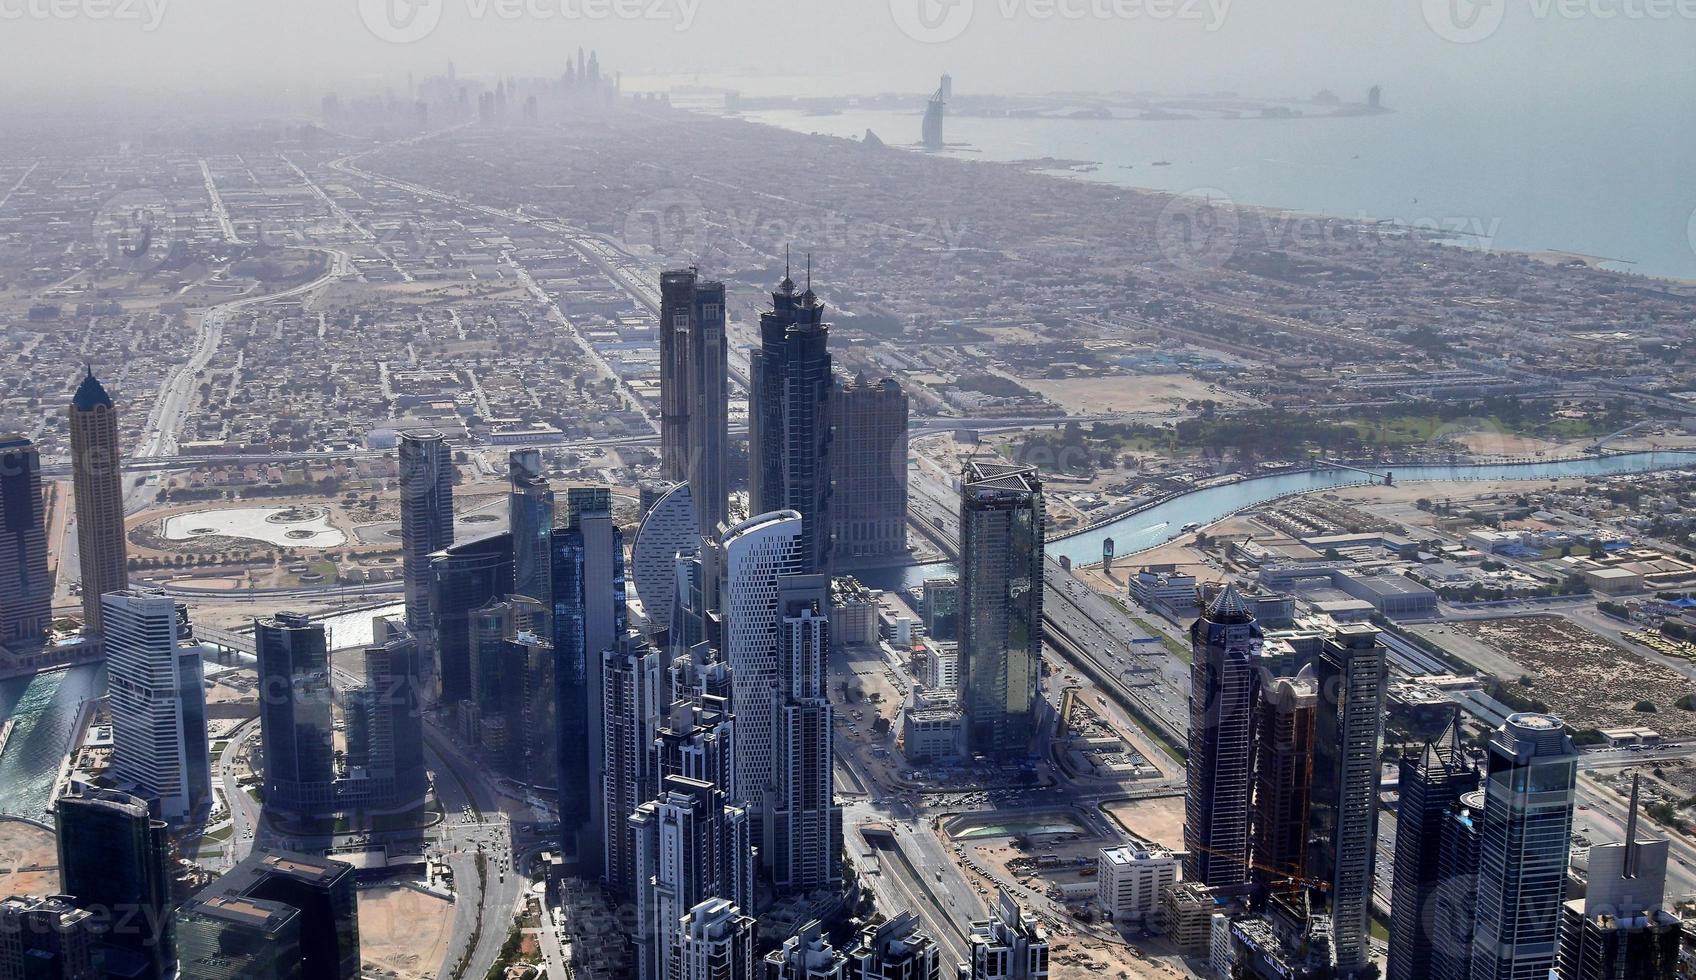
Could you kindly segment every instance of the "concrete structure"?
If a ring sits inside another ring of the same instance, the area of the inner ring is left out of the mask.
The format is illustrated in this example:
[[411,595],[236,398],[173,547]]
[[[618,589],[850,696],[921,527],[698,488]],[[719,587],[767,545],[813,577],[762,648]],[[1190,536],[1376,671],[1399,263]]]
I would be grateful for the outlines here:
[[669,630],[676,600],[676,559],[678,554],[694,547],[698,540],[691,488],[687,482],[674,486],[656,501],[643,518],[636,532],[631,553],[631,578],[645,615],[656,630]]
[[1306,876],[1316,720],[1319,701],[1318,686],[1311,667],[1304,667],[1296,677],[1276,677],[1260,667],[1253,727],[1253,798],[1250,822],[1251,879],[1271,894],[1296,899],[1300,879]]
[[158,815],[170,822],[183,822],[210,805],[212,795],[203,670],[204,647],[195,641],[186,606],[160,591],[125,590],[101,596],[113,745],[110,773],[115,782],[154,802]]
[[76,908],[65,896],[35,897],[11,896],[0,902],[0,977],[28,980],[97,980],[103,975],[94,964],[94,923],[89,912]]
[[1158,914],[1162,892],[1176,883],[1181,862],[1177,856],[1166,850],[1121,845],[1100,849],[1098,861],[1097,902],[1102,916],[1115,923],[1144,924]]
[[[914,910],[904,910],[891,919],[867,923],[860,928],[855,941],[846,952],[849,963],[848,975],[851,980],[945,980],[942,968],[942,953],[936,940],[921,931],[918,915]],[[950,963],[950,973],[946,980],[955,980]]]
[[923,586],[922,616],[928,637],[934,642],[955,642],[959,639],[961,599],[960,583],[957,578],[942,578],[926,579]]
[[1024,757],[1036,733],[1043,704],[1040,692],[1042,642],[1044,506],[1040,476],[1037,469],[970,459],[962,477],[960,516],[961,594],[960,687],[968,728],[968,750],[997,758]]
[[779,588],[784,578],[803,572],[804,518],[793,510],[759,515],[728,529],[721,541],[720,594],[724,597],[722,650],[733,676],[736,725],[732,797],[747,804],[757,825],[755,839],[763,841],[765,820],[776,785],[775,760],[779,726],[780,623]]
[[688,480],[690,328],[696,272],[689,269],[662,272],[660,282],[659,340],[661,405],[660,449],[660,470],[662,479],[675,484]]
[[1578,753],[1561,720],[1547,714],[1515,713],[1490,738],[1478,862],[1476,915],[1471,964],[1471,980],[1543,980],[1554,966],[1561,907],[1563,903],[1574,806]]
[[767,954],[762,962],[761,980],[849,980],[847,957],[824,939],[819,922],[813,921],[803,926],[799,932],[786,938],[780,947]]
[[688,391],[689,405],[689,457],[686,475],[692,491],[698,533],[705,538],[716,536],[728,519],[729,476],[728,417],[729,372],[725,285],[716,281],[700,281],[695,284],[690,318]]
[[617,894],[630,897],[637,893],[635,844],[629,824],[631,813],[654,797],[660,785],[654,769],[657,759],[653,749],[659,728],[664,688],[661,654],[634,630],[627,630],[614,647],[602,652],[602,714],[606,727],[602,787],[606,828],[603,841],[605,882]]
[[902,712],[902,752],[911,763],[923,763],[961,758],[966,752],[966,724],[956,689],[950,688],[930,689],[915,684]]
[[683,921],[677,959],[678,967],[674,980],[754,980],[758,962],[755,950],[755,920],[742,912],[737,905],[720,898],[711,898],[691,908]]
[[77,537],[85,631],[98,634],[101,630],[101,595],[128,588],[127,552],[120,438],[114,403],[89,368],[75,393],[68,411]]
[[1189,704],[1189,753],[1186,766],[1185,829],[1185,880],[1215,887],[1244,883],[1249,877],[1249,811],[1253,772],[1251,739],[1256,657],[1263,636],[1251,610],[1232,584],[1210,596],[1202,615],[1191,627],[1191,688]]
[[1623,977],[1645,980],[1675,980],[1679,972],[1682,922],[1679,916],[1665,907],[1665,887],[1669,850],[1668,840],[1638,836],[1638,777],[1634,776],[1630,806],[1623,841],[1593,844],[1589,851],[1585,898],[1566,902],[1563,906],[1557,964],[1561,980],[1612,980]]
[[788,509],[802,515],[800,573],[831,573],[833,440],[832,360],[828,350],[828,327],[823,320],[824,307],[810,288],[798,295],[787,273],[772,296],[772,309],[760,315],[760,345],[750,351],[751,388],[749,396],[750,510],[754,515]]
[[829,580],[822,574],[783,577],[778,580],[778,716],[773,769],[775,780],[770,819],[763,822],[765,837],[763,849],[773,884],[780,894],[801,894],[821,890],[841,889],[842,813],[834,798],[833,709],[826,692],[829,645]]
[[637,896],[636,938],[639,980],[674,980],[686,966],[687,918],[696,907],[711,900],[735,907],[753,907],[753,859],[746,810],[726,803],[725,795],[712,784],[680,776],[667,776],[657,798],[637,808],[629,821],[635,841]]
[[438,429],[419,429],[402,433],[398,449],[402,555],[407,627],[430,648],[433,642],[430,600],[430,556],[449,547],[454,541],[452,492],[454,469],[444,435]]
[[836,430],[832,448],[832,478],[835,485],[831,515],[836,556],[840,559],[862,561],[899,561],[907,558],[907,459],[908,397],[896,380],[887,378],[872,384],[862,376],[836,386],[832,411]]
[[880,638],[879,613],[883,593],[865,586],[851,576],[835,578],[830,599],[830,626],[832,649],[841,649],[848,646],[875,646]]
[[1377,837],[1380,761],[1388,671],[1386,653],[1376,628],[1357,624],[1339,625],[1314,664],[1319,700],[1315,723],[1314,756],[1307,875],[1330,883],[1326,893],[1337,974],[1341,978],[1355,978],[1377,969],[1371,965],[1370,930]]
[[51,617],[52,581],[49,574],[39,454],[33,442],[17,434],[0,435],[0,647],[31,647],[45,640]]
[[1043,980],[1049,976],[1049,946],[1046,932],[1034,917],[1024,912],[1013,897],[1004,889],[999,889],[989,919],[973,922],[968,937],[970,951],[969,980]]
[[[61,890],[92,917],[89,924],[98,937],[99,957],[108,976],[163,980],[171,976],[177,957],[171,888],[173,871],[172,846],[167,825],[153,816],[147,801],[133,795],[74,783],[54,804]],[[0,976],[13,976],[0,968]]]
[[1436,890],[1442,886],[1440,852],[1444,821],[1463,795],[1476,789],[1478,775],[1466,753],[1457,711],[1442,734],[1419,751],[1403,755],[1399,763],[1397,820],[1391,911],[1389,962],[1385,980],[1425,980],[1433,975],[1434,923],[1429,910],[1434,906]]
[[561,822],[566,854],[576,854],[582,874],[601,875],[600,863],[604,855],[605,816],[602,786],[606,730],[603,708],[602,652],[613,648],[628,630],[623,537],[612,516],[610,491],[605,488],[574,488],[567,492],[567,524],[553,533],[553,647],[557,662],[556,675],[561,786],[585,787],[584,793],[561,793]]

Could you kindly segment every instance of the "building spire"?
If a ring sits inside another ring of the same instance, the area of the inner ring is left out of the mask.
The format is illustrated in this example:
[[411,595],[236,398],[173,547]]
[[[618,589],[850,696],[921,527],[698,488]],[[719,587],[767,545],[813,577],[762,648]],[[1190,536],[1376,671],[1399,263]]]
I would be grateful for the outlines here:
[[1639,785],[1640,775],[1634,772],[1625,833],[1625,855],[1623,871],[1623,877],[1629,879],[1635,878],[1637,874],[1637,860],[1638,856],[1637,829],[1639,806]]

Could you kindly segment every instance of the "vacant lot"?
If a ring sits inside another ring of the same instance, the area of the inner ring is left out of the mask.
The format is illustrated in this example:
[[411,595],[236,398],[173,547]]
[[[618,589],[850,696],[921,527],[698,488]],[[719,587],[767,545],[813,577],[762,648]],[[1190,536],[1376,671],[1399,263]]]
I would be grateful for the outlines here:
[[1183,374],[1172,374],[1060,379],[1018,378],[1020,384],[1060,405],[1072,414],[1091,414],[1158,411],[1183,407],[1191,401],[1211,400],[1222,406],[1254,404],[1253,400]]
[[0,895],[30,895],[53,894],[60,890],[56,844],[51,832],[24,822],[0,819]]
[[388,975],[421,980],[434,977],[444,957],[453,915],[453,903],[405,887],[395,886],[362,890],[359,895],[358,910],[361,953],[369,971],[373,966]]
[[[1514,685],[1514,689],[1549,706],[1550,711],[1578,729],[1604,729],[1620,727],[1650,727],[1666,735],[1696,735],[1696,713],[1676,707],[1675,702],[1696,692],[1696,685],[1674,670],[1653,663],[1569,621],[1551,616],[1480,621],[1452,624],[1450,628],[1508,656],[1525,668],[1531,686]],[[1657,709],[1652,713],[1635,711],[1634,706],[1645,700]]]

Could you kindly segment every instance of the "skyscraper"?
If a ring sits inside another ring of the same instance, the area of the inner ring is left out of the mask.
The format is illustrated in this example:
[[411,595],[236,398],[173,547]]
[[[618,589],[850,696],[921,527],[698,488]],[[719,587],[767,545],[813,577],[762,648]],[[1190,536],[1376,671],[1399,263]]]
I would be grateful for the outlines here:
[[636,894],[636,861],[629,820],[636,808],[652,799],[658,792],[654,746],[665,696],[661,654],[635,630],[627,630],[614,647],[603,651],[603,712],[605,727],[603,795],[606,831],[604,837],[604,877],[609,886],[623,897]]
[[471,621],[473,612],[493,599],[513,593],[513,551],[511,534],[503,532],[458,543],[428,555],[427,586],[430,646],[434,658],[435,684],[441,703],[454,708],[473,697],[472,666],[473,659]]
[[568,493],[567,524],[553,534],[553,621],[560,748],[560,786],[583,787],[585,792],[561,795],[561,820],[567,853],[575,853],[585,875],[599,876],[604,847],[605,817],[601,792],[605,729],[602,708],[602,652],[611,649],[627,628],[623,537],[612,518],[610,490],[599,488],[572,488]]
[[1576,785],[1577,751],[1560,718],[1545,714],[1518,713],[1510,715],[1489,741],[1481,828],[1479,834],[1477,896],[1471,970],[1471,980],[1544,980],[1554,966],[1560,913],[1564,897]]
[[95,968],[94,921],[91,914],[70,904],[65,897],[28,898],[13,896],[0,901],[0,977],[34,980],[98,980],[103,974]]
[[[883,922],[873,921],[861,927],[856,940],[847,950],[851,976],[856,980],[943,980],[940,949],[936,940],[922,932],[916,911],[904,910],[894,917]],[[946,980],[955,980],[952,974]]]
[[1430,910],[1441,882],[1440,853],[1444,821],[1463,795],[1477,788],[1478,775],[1465,753],[1457,712],[1443,732],[1419,751],[1404,754],[1399,762],[1394,871],[1391,901],[1390,945],[1387,980],[1425,980],[1433,975],[1433,920]]
[[160,591],[125,590],[104,595],[102,601],[113,746],[110,773],[119,784],[156,803],[159,815],[171,822],[185,821],[212,800],[203,670],[203,647],[194,641],[186,606]]
[[1594,844],[1589,849],[1585,898],[1566,902],[1563,907],[1557,961],[1561,980],[1675,980],[1679,972],[1682,921],[1664,906],[1669,846],[1668,840],[1640,836],[1638,824],[1638,777],[1634,776],[1625,832],[1622,841]]
[[756,516],[727,530],[720,549],[724,624],[723,653],[732,670],[736,718],[733,798],[748,805],[756,824],[756,840],[763,840],[769,797],[775,789],[775,752],[779,715],[779,584],[787,576],[802,572],[803,516],[793,511],[780,511]]
[[431,428],[402,432],[399,443],[399,476],[402,553],[407,625],[416,637],[424,638],[427,649],[432,646],[429,565],[431,555],[449,547],[454,541],[452,496],[453,470],[450,453],[442,433]]
[[959,663],[961,698],[966,717],[968,750],[1003,759],[1025,755],[1036,732],[1042,703],[1040,692],[1043,594],[1044,502],[1037,469],[971,459],[963,474],[960,510],[961,620]]
[[[216,951],[234,939],[238,948],[259,950],[258,959],[277,966],[266,969],[250,969],[232,976],[259,978],[299,976],[303,980],[354,980],[359,976],[360,951],[355,884],[352,865],[340,861],[298,853],[256,851],[199,892],[185,909],[184,929],[195,934],[184,941],[183,964],[187,976],[191,958],[200,965],[194,976],[224,977]],[[293,933],[298,964],[292,973],[287,962],[288,934]],[[290,917],[282,909],[298,912],[297,929],[278,928]],[[214,920],[189,926],[198,916]]]
[[1190,631],[1192,653],[1189,710],[1189,754],[1186,764],[1184,879],[1215,887],[1240,884],[1248,879],[1250,790],[1252,783],[1252,710],[1255,694],[1255,658],[1263,637],[1250,606],[1233,585],[1227,585],[1204,602],[1202,612]]
[[45,639],[51,616],[52,583],[49,577],[39,456],[34,443],[20,435],[0,435],[0,646],[33,646]]
[[670,488],[644,515],[636,533],[631,556],[631,578],[648,620],[659,630],[670,630],[676,599],[676,562],[678,553],[695,548],[699,540],[690,484],[682,483]]
[[214,895],[187,901],[178,912],[180,980],[306,980],[301,968],[302,912],[282,902],[231,895]]
[[833,480],[832,514],[835,554],[840,558],[875,561],[898,560],[907,558],[907,433],[909,408],[907,395],[893,378],[871,383],[862,376],[836,387],[832,409],[836,428],[832,446]]
[[760,346],[750,351],[751,386],[749,416],[751,513],[757,514],[791,509],[803,516],[802,542],[803,572],[829,574],[831,567],[832,367],[823,307],[810,287],[798,296],[787,273],[772,297],[773,308],[760,316]]
[[698,281],[693,296],[689,346],[689,463],[687,473],[700,536],[711,538],[728,519],[728,350],[724,283],[715,281]]
[[640,980],[667,980],[678,976],[687,914],[701,903],[713,898],[741,908],[752,908],[753,895],[752,852],[745,809],[727,803],[725,794],[709,783],[677,776],[666,777],[658,797],[639,807],[630,819],[636,854],[638,964]]
[[374,633],[374,643],[363,650],[364,683],[362,687],[365,721],[362,739],[349,738],[348,754],[362,753],[363,775],[371,784],[367,791],[355,794],[365,805],[375,808],[407,807],[421,801],[429,785],[424,760],[421,694],[421,654],[414,639],[397,618],[392,628],[384,628],[382,620]]
[[1435,980],[1470,980],[1480,840],[1479,822],[1484,811],[1484,791],[1476,790],[1465,794],[1442,816],[1437,865],[1437,881],[1429,911],[1431,941],[1430,976]]
[[754,980],[757,963],[755,948],[755,920],[742,912],[738,905],[716,897],[704,901],[689,910],[683,921],[677,959],[678,967],[677,980]]
[[336,800],[332,696],[325,628],[302,613],[278,612],[273,618],[255,622],[261,730],[264,759],[264,806],[271,811],[304,816],[319,815],[334,808]]
[[[171,886],[172,860],[167,825],[151,815],[147,801],[127,793],[96,788],[73,782],[65,795],[54,801],[61,890],[94,917],[91,926],[98,938],[107,975],[148,980],[164,980],[172,975],[176,955]],[[0,976],[24,976],[1,970]]]
[[825,937],[819,922],[815,920],[807,923],[796,933],[787,937],[779,948],[768,953],[762,962],[761,980],[849,980],[847,957],[833,947]]
[[1314,664],[1320,699],[1316,717],[1307,874],[1330,884],[1326,891],[1338,977],[1360,977],[1372,968],[1369,932],[1376,851],[1381,747],[1388,676],[1386,654],[1376,627],[1359,623],[1340,625],[1325,641],[1320,656]]
[[539,449],[524,449],[509,454],[509,526],[512,538],[514,560],[513,593],[545,603],[552,601],[550,543],[555,511],[553,493],[543,473]]
[[1274,677],[1262,669],[1258,684],[1253,729],[1254,761],[1253,799],[1250,824],[1252,864],[1251,877],[1271,894],[1295,899],[1306,872],[1306,857],[1318,692],[1312,669],[1306,667],[1295,677]]
[[840,887],[841,882],[842,812],[834,803],[833,712],[825,690],[829,636],[829,579],[822,575],[802,575],[778,579],[778,726],[774,764],[775,786],[771,819],[765,823],[763,850],[779,893],[800,893]]
[[661,378],[661,478],[673,483],[689,480],[691,328],[697,272],[693,269],[662,271],[660,283],[659,343]]
[[101,627],[101,595],[128,587],[127,551],[120,440],[114,403],[89,369],[74,395],[68,411],[78,549],[85,631],[99,634]]

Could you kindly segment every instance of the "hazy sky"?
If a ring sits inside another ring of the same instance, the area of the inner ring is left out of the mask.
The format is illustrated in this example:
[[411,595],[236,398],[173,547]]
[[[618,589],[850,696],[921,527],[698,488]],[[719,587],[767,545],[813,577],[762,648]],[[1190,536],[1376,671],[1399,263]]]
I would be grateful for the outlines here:
[[1696,0],[721,0],[0,0],[0,87],[42,103],[85,98],[92,92],[135,94],[161,90],[235,93],[256,88],[307,107],[326,91],[401,89],[409,72],[422,79],[453,60],[462,75],[556,75],[579,45],[598,48],[603,66],[634,74],[743,73],[749,92],[788,89],[860,92],[928,90],[944,69],[954,74],[958,91],[1136,90],[1189,91],[1228,89],[1263,95],[1307,94],[1326,86],[1356,97],[1375,81],[1395,94],[1438,91],[1450,98],[1606,91],[1612,98],[1696,91]]

